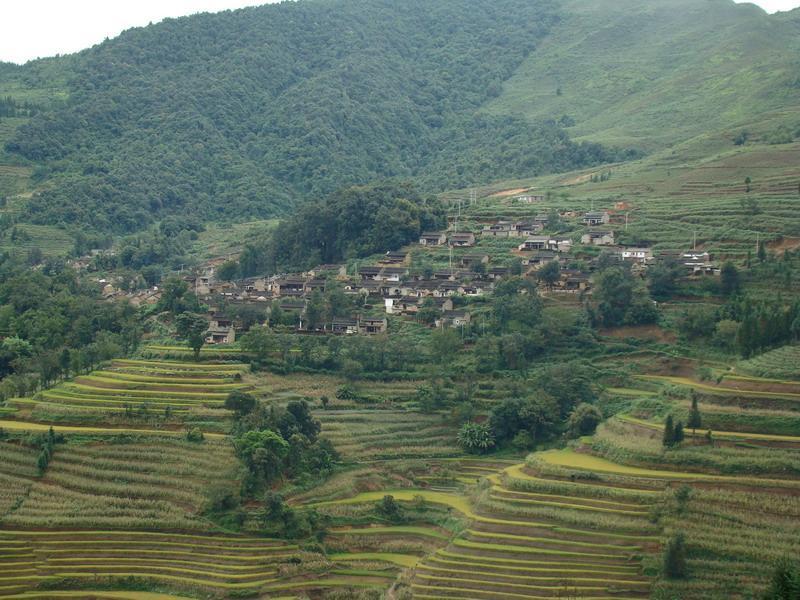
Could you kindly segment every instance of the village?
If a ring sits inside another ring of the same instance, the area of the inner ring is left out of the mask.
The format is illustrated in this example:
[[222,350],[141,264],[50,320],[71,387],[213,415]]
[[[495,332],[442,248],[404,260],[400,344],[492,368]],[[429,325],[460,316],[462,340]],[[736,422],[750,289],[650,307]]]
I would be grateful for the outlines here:
[[[433,327],[463,328],[471,323],[470,303],[491,294],[498,281],[510,276],[521,276],[535,283],[541,296],[570,297],[573,302],[580,302],[592,294],[592,278],[599,261],[615,261],[629,268],[633,274],[643,277],[649,267],[662,259],[680,265],[686,277],[716,276],[721,272],[709,253],[703,250],[655,251],[649,247],[619,245],[618,233],[623,224],[619,212],[612,209],[579,213],[538,213],[527,219],[494,218],[458,226],[457,220],[446,230],[421,233],[417,243],[366,260],[320,265],[308,271],[226,281],[216,275],[221,259],[212,260],[181,278],[208,308],[207,345],[235,343],[238,334],[252,325],[227,314],[231,307],[253,306],[263,317],[260,324],[269,324],[271,313],[280,311],[294,332],[309,334],[373,335],[387,332],[392,316],[421,320]],[[323,294],[334,289],[349,297],[353,309],[350,314],[322,322],[308,318],[308,306],[315,294]],[[162,297],[159,287],[127,292],[118,289],[111,280],[99,279],[104,298],[126,298],[136,306],[153,305]],[[548,233],[553,219],[575,226],[569,233]],[[514,199],[530,205],[542,200],[544,196],[525,194]]]

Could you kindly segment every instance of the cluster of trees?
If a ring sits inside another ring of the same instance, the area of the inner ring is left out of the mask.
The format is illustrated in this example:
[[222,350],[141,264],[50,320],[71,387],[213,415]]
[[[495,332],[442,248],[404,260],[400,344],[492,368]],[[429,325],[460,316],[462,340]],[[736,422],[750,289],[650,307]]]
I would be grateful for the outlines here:
[[6,397],[34,392],[37,386],[46,386],[61,378],[91,370],[98,362],[129,353],[138,345],[141,329],[136,310],[126,303],[109,303],[101,298],[98,288],[82,280],[61,261],[48,260],[38,269],[32,272],[22,261],[3,255],[0,259],[0,330],[6,336],[0,345],[0,377],[6,378],[0,386],[0,394]]
[[338,454],[330,442],[319,437],[320,423],[312,417],[308,403],[304,401],[292,401],[284,408],[259,404],[252,396],[242,392],[233,392],[226,401],[226,406],[234,411],[237,416],[235,430],[234,449],[247,470],[242,485],[243,496],[251,496],[280,478],[289,477],[294,479],[315,478],[329,473],[338,459]]
[[662,445],[666,448],[671,448],[681,444],[685,440],[685,435],[683,422],[679,420],[676,422],[671,414],[666,418],[662,441]]
[[[193,217],[169,216],[155,226],[142,232],[120,238],[116,243],[113,252],[104,252],[93,257],[90,270],[104,271],[113,270],[118,272],[126,269],[132,272],[131,280],[138,281],[145,285],[154,285],[160,282],[164,270],[176,270],[190,262],[186,255],[192,243],[205,227]],[[107,236],[92,236],[80,231],[77,233],[73,252],[74,256],[85,256],[91,249],[108,248],[111,244]]]
[[[502,86],[558,18],[552,3],[508,0],[476,4],[467,0],[411,1],[399,3],[292,3],[172,20],[129,32],[78,55],[58,60],[60,81],[68,81],[68,99],[32,116],[6,145],[7,150],[39,163],[35,178],[49,183],[29,202],[30,218],[37,223],[78,224],[99,231],[121,233],[140,230],[168,215],[198,214],[204,221],[283,214],[300,198],[315,198],[345,186],[389,178],[414,178],[431,190],[450,189],[480,182],[570,169],[619,158],[595,143],[572,143],[559,122],[531,123],[524,119],[481,114],[478,109],[501,92]],[[26,65],[17,70],[21,81],[38,67]]]
[[41,108],[37,105],[27,101],[19,102],[9,96],[0,98],[0,120],[4,117],[29,117],[35,115]]
[[239,272],[245,276],[306,268],[395,249],[418,238],[422,231],[442,228],[445,223],[444,213],[436,198],[422,196],[409,184],[381,184],[342,189],[317,201],[308,202],[273,230],[272,234],[260,242],[247,245],[240,259]]
[[793,341],[800,339],[800,301],[795,301],[789,305],[778,298],[772,301],[766,300],[756,303],[747,301],[740,305],[739,311],[740,321],[736,340],[738,349],[744,357],[749,357],[768,349]]
[[535,361],[558,352],[582,353],[595,347],[594,335],[584,313],[554,309],[545,310],[534,284],[525,278],[509,277],[498,283],[492,296],[487,300],[488,310],[476,316],[471,327],[465,334],[465,340],[474,343],[475,369],[483,373],[499,370],[525,370]]
[[757,298],[735,295],[722,307],[698,307],[685,310],[678,320],[678,329],[687,340],[694,341],[706,339],[730,352],[737,352],[746,358],[773,348],[800,339],[800,301],[792,301],[778,296]]
[[287,333],[281,333],[269,327],[255,327],[240,338],[242,349],[253,353],[257,362],[277,371],[306,370],[340,371],[347,379],[398,377],[414,372],[417,367],[425,363],[429,356],[416,345],[418,340],[399,332],[391,335],[361,336],[299,336]]
[[595,277],[594,304],[590,308],[590,316],[595,324],[610,327],[624,325],[637,325],[655,323],[658,319],[658,312],[654,303],[644,289],[644,285],[633,276],[628,267],[621,265],[605,268]]
[[593,403],[598,398],[591,382],[591,369],[579,362],[548,367],[526,387],[535,391],[531,393],[516,395],[503,401],[492,409],[487,420],[480,423],[469,421],[463,424],[458,435],[459,444],[468,452],[485,453],[496,447],[512,446],[520,450],[529,450],[539,443],[563,434],[572,437],[592,434],[604,416]]

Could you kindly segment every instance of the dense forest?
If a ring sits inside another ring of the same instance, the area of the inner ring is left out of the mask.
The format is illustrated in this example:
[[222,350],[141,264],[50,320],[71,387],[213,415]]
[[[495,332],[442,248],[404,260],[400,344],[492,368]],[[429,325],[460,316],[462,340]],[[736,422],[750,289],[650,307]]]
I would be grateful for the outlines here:
[[419,238],[420,232],[442,228],[446,222],[441,206],[435,198],[424,198],[409,184],[379,184],[340,190],[318,201],[305,204],[293,215],[281,223],[271,235],[247,245],[240,259],[239,268],[241,274],[247,276],[266,273],[275,273],[287,269],[301,269],[382,252],[388,249],[396,249]]
[[[30,200],[28,220],[42,224],[76,224],[99,231],[121,233],[139,230],[168,215],[190,211],[206,221],[285,214],[294,204],[340,188],[388,178],[417,179],[429,192],[507,177],[526,176],[613,160],[618,155],[594,144],[572,142],[559,123],[479,113],[559,18],[550,0],[502,0],[478,3],[460,0],[389,2],[333,0],[282,4],[166,21],[158,25],[131,31],[62,62],[69,99],[37,113],[6,145],[6,150],[37,165],[34,177],[43,190]],[[41,78],[41,69],[34,63],[13,71],[16,79]]]

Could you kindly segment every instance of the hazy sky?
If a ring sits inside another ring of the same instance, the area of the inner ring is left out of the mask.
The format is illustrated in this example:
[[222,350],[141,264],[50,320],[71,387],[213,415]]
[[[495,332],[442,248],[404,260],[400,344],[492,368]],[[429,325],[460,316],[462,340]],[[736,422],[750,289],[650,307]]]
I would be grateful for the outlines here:
[[[107,37],[114,37],[127,28],[146,25],[150,22],[157,22],[167,17],[175,17],[201,12],[212,12],[274,2],[279,0],[33,0],[11,1],[5,0],[0,25],[0,61],[23,63],[30,59],[74,52],[101,42]],[[771,12],[790,9],[800,5],[800,0],[758,0],[755,2]]]

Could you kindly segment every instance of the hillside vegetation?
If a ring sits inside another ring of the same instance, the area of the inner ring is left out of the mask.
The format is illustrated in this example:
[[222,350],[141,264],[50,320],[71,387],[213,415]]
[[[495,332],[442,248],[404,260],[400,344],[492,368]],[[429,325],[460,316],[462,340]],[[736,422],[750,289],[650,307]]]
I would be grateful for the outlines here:
[[633,146],[647,151],[661,149],[704,133],[736,126],[747,126],[766,120],[774,127],[788,120],[791,125],[800,123],[800,101],[798,11],[770,16],[753,4],[738,5],[729,0],[696,1],[692,0],[565,0],[561,3],[563,16],[534,54],[529,55],[503,88],[503,93],[489,104],[489,113],[523,115],[532,120],[567,116],[571,135],[614,145]]
[[[555,123],[531,123],[515,117],[475,116],[475,112],[494,95],[555,22],[558,14],[553,2],[510,0],[477,4],[461,0],[415,1],[402,3],[350,1],[288,3],[166,21],[158,25],[131,31],[76,56],[63,66],[70,71],[67,102],[22,124],[6,145],[7,151],[40,165],[34,178],[48,184],[29,201],[29,219],[38,224],[76,224],[120,232],[138,229],[165,215],[190,210],[209,220],[282,213],[298,201],[345,186],[385,178],[417,178],[438,189],[506,176],[561,170],[611,159],[612,155],[595,145],[574,145]],[[27,66],[15,76],[25,80]]]

